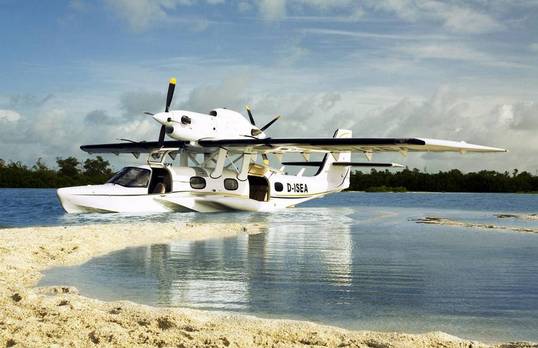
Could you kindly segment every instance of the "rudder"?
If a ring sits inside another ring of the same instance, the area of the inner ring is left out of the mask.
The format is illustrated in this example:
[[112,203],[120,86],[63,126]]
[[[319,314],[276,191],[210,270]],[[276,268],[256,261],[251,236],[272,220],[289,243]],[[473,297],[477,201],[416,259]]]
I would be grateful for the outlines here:
[[[330,190],[340,189],[342,190],[349,187],[349,179],[351,167],[349,166],[337,166],[331,165],[335,162],[351,162],[351,152],[341,152],[339,153],[326,153],[323,159],[322,164],[316,175],[323,176],[327,176],[328,185]],[[337,129],[332,138],[352,138],[352,131],[344,129]]]

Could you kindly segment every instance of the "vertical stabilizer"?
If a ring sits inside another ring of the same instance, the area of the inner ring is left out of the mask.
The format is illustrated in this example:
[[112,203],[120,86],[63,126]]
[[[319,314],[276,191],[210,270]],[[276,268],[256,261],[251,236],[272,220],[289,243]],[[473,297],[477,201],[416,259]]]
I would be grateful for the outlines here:
[[[333,166],[333,162],[351,162],[351,152],[341,152],[339,153],[328,153],[324,156],[322,165],[316,174],[316,175],[321,177],[325,176],[328,183],[328,190],[342,190],[349,187],[350,174],[351,166]],[[352,138],[352,130],[339,129],[334,132],[333,138]]]

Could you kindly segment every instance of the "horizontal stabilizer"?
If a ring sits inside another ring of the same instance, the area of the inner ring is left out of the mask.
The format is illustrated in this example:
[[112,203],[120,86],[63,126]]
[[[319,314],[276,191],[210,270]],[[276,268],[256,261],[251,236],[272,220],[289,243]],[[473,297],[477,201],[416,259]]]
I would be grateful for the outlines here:
[[321,161],[310,161],[306,162],[304,161],[301,161],[297,162],[282,162],[282,165],[293,166],[315,167],[319,167],[322,166],[323,162]]
[[[363,162],[333,162],[332,165],[339,166],[367,167],[397,167],[401,168],[405,166],[395,163],[385,163]],[[302,166],[306,167],[310,166],[319,167],[323,165],[323,161],[311,161],[307,162],[283,162],[282,165],[295,166]]]
[[364,162],[334,162],[333,165],[338,166],[343,166],[364,167],[393,167],[402,168],[405,166],[397,163],[384,163]]

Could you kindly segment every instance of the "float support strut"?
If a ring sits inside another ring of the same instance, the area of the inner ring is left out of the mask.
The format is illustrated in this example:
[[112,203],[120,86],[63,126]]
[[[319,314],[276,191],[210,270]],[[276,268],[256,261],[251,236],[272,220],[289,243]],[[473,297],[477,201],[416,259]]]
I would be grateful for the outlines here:
[[221,177],[223,172],[224,166],[226,159],[227,154],[227,150],[221,148],[221,149],[218,150],[217,158],[215,167],[211,174],[210,173],[211,178],[215,179]]
[[242,163],[241,170],[238,176],[237,175],[238,180],[243,181],[247,180],[248,176],[249,166],[251,161],[251,157],[252,155],[248,153],[244,153]]

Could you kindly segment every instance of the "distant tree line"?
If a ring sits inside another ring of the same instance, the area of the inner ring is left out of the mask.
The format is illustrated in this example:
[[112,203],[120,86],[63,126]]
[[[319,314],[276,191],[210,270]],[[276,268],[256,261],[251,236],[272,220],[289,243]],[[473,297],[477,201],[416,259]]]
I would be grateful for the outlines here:
[[538,176],[535,176],[526,171],[520,172],[515,168],[511,173],[506,171],[502,173],[494,171],[484,171],[464,173],[456,169],[444,172],[440,171],[437,173],[425,173],[415,169],[411,170],[407,169],[395,172],[387,171],[378,171],[373,169],[369,173],[365,173],[358,171],[351,174],[351,182],[349,190],[360,191],[412,191],[435,192],[538,192]]
[[56,188],[60,187],[102,183],[109,179],[113,173],[109,162],[105,160],[99,155],[94,159],[87,159],[82,163],[74,157],[69,157],[64,159],[60,158],[56,159],[58,169],[50,169],[40,158],[31,168],[19,162],[6,162],[0,158],[0,188]]
[[[360,191],[390,191],[461,192],[538,192],[538,177],[525,171],[519,172],[516,168],[511,172],[484,171],[464,173],[456,169],[444,172],[432,173],[425,173],[415,169],[406,169],[394,172],[388,170],[380,171],[374,169],[366,173],[357,170],[351,174],[351,182],[349,190]],[[81,163],[76,157],[56,158],[57,169],[50,169],[40,158],[33,166],[29,167],[19,162],[6,162],[0,159],[0,188],[55,188],[60,187],[102,183],[109,179],[113,173],[109,162],[98,156],[94,159],[87,159]]]

